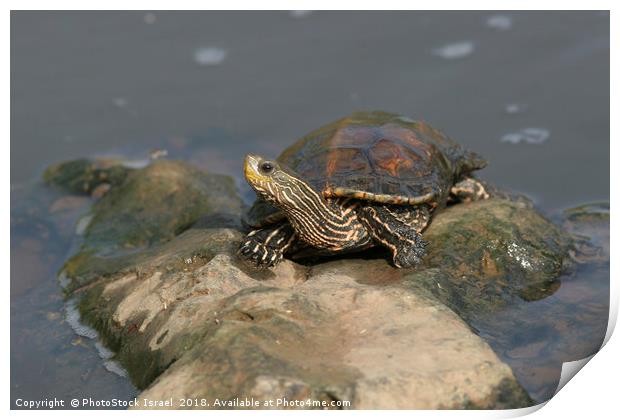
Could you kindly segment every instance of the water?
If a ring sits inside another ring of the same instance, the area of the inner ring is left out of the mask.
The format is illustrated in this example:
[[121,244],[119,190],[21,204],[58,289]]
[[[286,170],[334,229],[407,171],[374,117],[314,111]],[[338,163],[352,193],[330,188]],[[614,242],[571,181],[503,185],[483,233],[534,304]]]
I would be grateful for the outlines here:
[[473,53],[475,49],[475,44],[470,41],[461,41],[442,46],[433,50],[433,54],[437,56],[448,60],[465,58]]
[[498,354],[501,359],[510,365],[517,378],[535,401],[542,402],[552,397],[557,387],[563,362],[582,359],[593,354],[600,349],[606,331],[609,306],[609,266],[579,274],[561,279],[561,284],[554,294],[543,300],[519,303],[488,318],[473,323],[474,326]]
[[[491,161],[481,176],[501,186],[525,193],[549,213],[584,202],[609,199],[609,14],[597,12],[294,12],[12,12],[11,17],[11,366],[11,399],[86,396],[129,399],[137,392],[125,378],[105,368],[107,359],[95,341],[75,334],[65,317],[65,304],[55,276],[70,248],[77,224],[89,205],[88,199],[67,198],[34,186],[46,165],[71,158],[118,155],[133,158],[139,166],[156,150],[166,150],[169,158],[183,158],[203,168],[240,177],[241,155],[250,152],[273,156],[302,134],[356,110],[381,109],[427,120]],[[609,273],[602,271],[565,279],[556,293],[545,300],[522,304],[476,326],[537,400],[548,398],[559,373],[558,360],[581,357],[599,348],[607,317]],[[517,318],[519,325],[503,334],[491,333]],[[519,141],[501,141],[510,133],[519,135]],[[245,195],[249,191],[241,179],[239,185]]]
[[515,144],[523,143],[532,144],[541,144],[547,141],[551,134],[549,130],[542,128],[527,127],[529,128],[524,128],[516,132],[506,134],[502,136],[501,141],[503,142]]
[[214,66],[218,65],[222,63],[226,57],[227,51],[221,48],[215,47],[204,47],[197,49],[194,53],[194,59],[197,64],[204,66]]
[[497,14],[499,15],[493,15],[487,18],[486,23],[488,27],[495,29],[499,31],[504,31],[512,29],[512,18],[507,15],[503,15]]

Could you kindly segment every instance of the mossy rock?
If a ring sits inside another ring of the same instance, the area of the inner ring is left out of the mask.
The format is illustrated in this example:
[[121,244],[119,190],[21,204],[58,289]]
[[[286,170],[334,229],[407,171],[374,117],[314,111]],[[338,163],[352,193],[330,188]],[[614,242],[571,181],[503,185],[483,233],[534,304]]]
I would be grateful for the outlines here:
[[117,273],[125,267],[131,266],[144,257],[143,252],[152,252],[157,245],[164,244],[185,231],[197,222],[222,227],[232,224],[231,219],[238,220],[242,204],[231,177],[206,173],[184,163],[176,161],[156,161],[147,167],[136,170],[129,174],[123,183],[113,188],[94,205],[78,252],[67,261],[62,270],[62,276],[68,281],[64,288],[69,292],[88,283],[100,276],[112,273]]
[[562,272],[570,269],[569,251],[573,245],[572,237],[546,218],[530,204],[522,200],[498,198],[451,206],[437,216],[423,236],[429,242],[428,253],[420,268],[403,272],[405,283],[413,287],[424,287],[465,319],[471,319],[480,314],[487,314],[502,307],[515,299],[538,300],[550,295],[556,290],[554,283]]
[[108,184],[112,186],[116,186],[122,184],[133,169],[125,166],[121,160],[107,159],[100,159],[96,160],[86,159],[79,159],[52,165],[46,169],[43,175],[44,181],[49,185],[74,194],[90,194],[99,186],[103,184]]
[[188,228],[205,214],[224,213],[239,213],[241,204],[237,195],[233,179],[227,176],[207,174],[179,161],[156,161],[147,167],[136,171],[128,176],[125,182],[117,188],[113,189],[93,206],[93,217],[85,233],[85,245],[103,252],[109,250],[114,251],[118,248],[133,248],[146,246],[169,240]]

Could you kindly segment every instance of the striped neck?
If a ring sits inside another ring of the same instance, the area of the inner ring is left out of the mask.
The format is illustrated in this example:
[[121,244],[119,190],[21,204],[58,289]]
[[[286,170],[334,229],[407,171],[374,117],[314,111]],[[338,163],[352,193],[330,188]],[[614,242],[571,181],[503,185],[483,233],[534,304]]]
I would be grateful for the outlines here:
[[343,206],[341,201],[327,200],[307,183],[297,178],[291,177],[286,185],[280,187],[277,204],[286,214],[297,235],[305,242],[316,247],[334,249],[342,247],[343,243],[351,240],[351,233],[352,223],[357,219],[352,207]]

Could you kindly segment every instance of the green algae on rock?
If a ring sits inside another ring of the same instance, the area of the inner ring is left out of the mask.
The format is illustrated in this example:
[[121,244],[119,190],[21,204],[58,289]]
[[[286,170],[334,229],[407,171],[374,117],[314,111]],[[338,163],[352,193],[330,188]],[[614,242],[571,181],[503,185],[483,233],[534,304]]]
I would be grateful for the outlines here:
[[232,178],[220,175],[207,174],[181,162],[173,161],[157,161],[145,168],[136,170],[129,174],[123,183],[113,188],[93,206],[79,251],[65,265],[63,273],[71,282],[64,288],[69,291],[86,284],[97,276],[116,272],[134,260],[136,251],[146,247],[169,241],[206,215],[223,218],[238,217],[242,204],[236,192]]
[[236,194],[233,180],[229,177],[205,173],[179,162],[173,161],[158,161],[129,175],[123,184],[112,190],[93,206],[93,218],[85,232],[85,241],[88,246],[101,250],[111,248],[133,248],[152,244],[169,240],[189,227],[207,213],[239,212],[240,202]]
[[495,198],[451,206],[441,213],[425,233],[430,243],[428,254],[421,267],[404,274],[405,282],[413,287],[424,287],[466,320],[500,309],[514,299],[538,300],[552,294],[555,289],[554,283],[570,262],[567,258],[573,242],[571,236],[544,217],[528,203],[522,200]]

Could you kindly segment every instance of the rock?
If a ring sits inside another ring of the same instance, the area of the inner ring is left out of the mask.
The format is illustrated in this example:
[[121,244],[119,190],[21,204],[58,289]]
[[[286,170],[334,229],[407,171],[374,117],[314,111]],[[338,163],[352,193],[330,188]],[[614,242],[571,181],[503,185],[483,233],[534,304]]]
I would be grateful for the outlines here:
[[567,257],[573,243],[572,237],[536,211],[528,201],[503,198],[492,199],[455,205],[438,214],[424,234],[425,239],[429,242],[428,253],[420,267],[403,272],[404,282],[413,287],[423,287],[468,321],[480,315],[486,315],[517,299],[538,300],[548,296],[557,290],[556,280],[563,271],[571,269]]
[[537,212],[527,200],[500,197],[481,202],[454,205],[437,215],[424,237],[431,243],[422,265],[415,270],[399,270],[389,266],[380,249],[354,257],[319,261],[307,266],[286,259],[275,269],[258,271],[234,255],[243,234],[239,228],[240,202],[231,179],[201,172],[179,162],[159,161],[131,173],[122,184],[111,188],[94,206],[78,253],[64,265],[65,292],[80,297],[79,306],[83,321],[97,329],[136,385],[144,390],[141,398],[205,398],[214,409],[216,399],[233,402],[238,398],[332,401],[350,401],[353,408],[517,408],[533,404],[510,370],[467,323],[483,313],[486,317],[518,300],[536,300],[553,293],[558,274],[571,269],[573,238]]
[[219,223],[232,217],[238,218],[242,204],[236,193],[232,178],[219,175],[207,174],[177,161],[156,161],[147,167],[131,172],[122,184],[114,187],[95,204],[84,228],[84,236],[80,251],[67,261],[63,270],[65,275],[73,281],[65,288],[70,291],[103,274],[114,273],[135,257],[131,255],[139,249],[168,241],[186,230],[206,214]]
[[[154,268],[163,262],[156,256],[141,266],[151,268],[141,274],[129,273],[88,289],[80,305],[85,320],[100,331],[139,387],[148,387],[139,398],[155,399],[205,398],[210,402],[242,398],[332,401],[350,401],[353,408],[499,408],[523,406],[531,402],[514,378],[509,367],[501,362],[486,343],[474,334],[466,324],[451,311],[429,295],[385,284],[378,286],[358,282],[369,272],[394,272],[383,260],[334,261],[309,269],[286,260],[270,273],[254,271],[232,257],[223,249],[207,263],[189,270],[167,272]],[[169,249],[178,249],[182,243],[205,236],[189,231],[169,243]],[[240,240],[239,233],[230,230],[231,239]]]
[[307,281],[291,286],[268,287],[255,280],[217,303],[202,298],[201,311],[218,314],[206,319],[203,339],[176,361],[142,394],[143,398],[162,399],[166,396],[204,398],[212,404],[216,399],[253,398],[258,401],[281,400],[347,401],[356,409],[433,408],[500,408],[527,405],[530,399],[516,382],[509,367],[501,362],[486,343],[472,333],[465,323],[451,311],[433,299],[396,287],[380,287],[360,283],[347,272],[361,273],[369,268],[384,270],[389,268],[384,261],[360,261],[352,267],[350,261],[334,261],[314,268]]
[[69,195],[60,197],[53,202],[50,206],[48,210],[51,213],[55,213],[72,212],[84,208],[88,203],[88,198],[86,197],[73,195]]
[[76,194],[90,194],[99,186],[103,184],[109,184],[113,186],[122,184],[132,169],[124,165],[122,161],[111,159],[100,159],[96,160],[84,159],[78,159],[53,165],[47,168],[44,173],[43,178],[48,185],[56,187],[68,192]]
[[608,202],[597,202],[582,205],[565,211],[562,216],[563,222],[563,227],[577,237],[576,241],[577,245],[572,256],[580,262],[597,263],[608,264],[610,257],[610,206]]
[[124,183],[111,191],[101,200],[96,203],[93,209],[94,218],[86,230],[86,242],[89,247],[105,248],[116,247],[133,248],[169,240],[189,227],[205,214],[215,214],[225,212],[239,213],[241,204],[235,192],[233,180],[229,177],[204,173],[176,161],[157,161],[145,168],[140,169],[129,175]]

